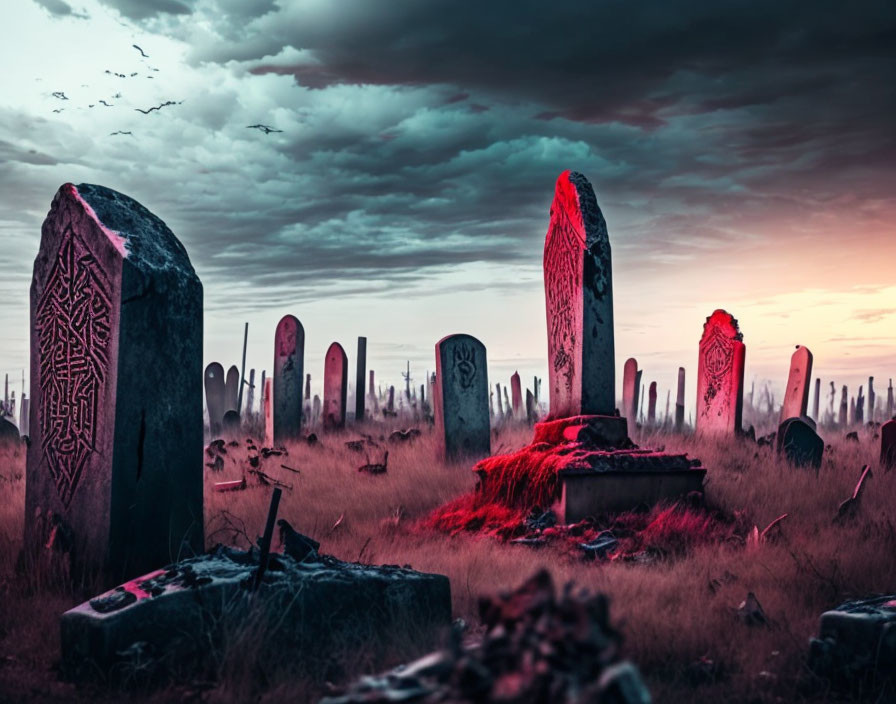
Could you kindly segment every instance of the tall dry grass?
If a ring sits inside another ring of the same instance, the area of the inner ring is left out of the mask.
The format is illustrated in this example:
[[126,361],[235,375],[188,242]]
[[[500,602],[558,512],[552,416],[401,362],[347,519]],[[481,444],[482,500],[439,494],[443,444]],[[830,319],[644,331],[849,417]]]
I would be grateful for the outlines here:
[[[287,454],[261,460],[261,471],[291,486],[281,501],[280,516],[322,543],[322,550],[345,560],[398,564],[447,575],[451,579],[454,614],[476,627],[478,595],[515,586],[543,566],[558,580],[609,594],[612,617],[626,635],[625,654],[639,664],[657,701],[715,701],[738,702],[826,701],[837,698],[806,673],[807,639],[816,632],[820,613],[848,599],[896,591],[896,473],[876,470],[877,440],[866,430],[856,444],[828,433],[829,448],[820,471],[793,468],[778,459],[771,449],[746,442],[716,443],[685,436],[646,433],[634,439],[640,444],[698,456],[707,468],[706,496],[709,506],[739,514],[760,529],[785,512],[781,540],[752,549],[730,544],[695,548],[684,556],[647,563],[583,562],[550,548],[537,550],[467,534],[450,537],[421,529],[417,522],[439,505],[474,487],[470,463],[444,464],[436,459],[434,438],[428,430],[412,442],[393,444],[386,439],[392,426],[372,425],[322,437],[319,445],[292,444]],[[24,665],[0,669],[0,681],[27,682],[29,672],[46,672],[56,655],[52,638],[47,647],[36,645],[45,632],[55,631],[57,614],[84,596],[71,589],[28,594],[13,570],[22,527],[24,456],[16,453],[0,458],[0,488],[5,498],[0,507],[0,660],[11,656]],[[249,489],[224,494],[213,491],[214,482],[240,478],[248,468],[244,438],[238,447],[229,447],[223,471],[206,470],[206,523],[209,546],[220,541],[244,547],[262,532],[271,490],[249,475]],[[301,681],[293,670],[267,668],[261,682],[246,647],[240,647],[222,657],[232,667],[223,669],[205,696],[214,701],[301,699],[319,691],[320,682]],[[874,467],[858,517],[847,526],[832,523],[840,502],[851,495],[864,462]],[[733,612],[749,591],[756,595],[772,623],[767,628],[742,625]],[[502,429],[493,440],[494,451],[512,451],[530,442],[530,428]],[[379,438],[383,449],[370,448],[367,456],[347,449],[343,442],[360,437],[358,430]],[[384,448],[389,450],[388,473],[376,477],[357,472],[358,465],[381,460]],[[696,684],[690,666],[702,657],[714,663],[709,679]],[[892,691],[852,692],[852,700],[873,701],[873,696],[896,698]],[[52,699],[53,678],[35,678]],[[234,657],[246,666],[233,668]]]

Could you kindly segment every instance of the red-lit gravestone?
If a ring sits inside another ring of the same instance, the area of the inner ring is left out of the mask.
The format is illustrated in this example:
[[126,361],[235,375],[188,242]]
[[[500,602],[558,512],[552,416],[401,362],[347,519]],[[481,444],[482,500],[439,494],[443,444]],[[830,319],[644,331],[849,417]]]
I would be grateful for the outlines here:
[[733,436],[741,431],[745,346],[736,320],[724,310],[716,310],[706,320],[699,348],[697,390],[697,406],[696,429],[701,434]]
[[223,366],[216,362],[212,362],[206,368],[204,374],[204,380],[210,432],[213,437],[221,432],[222,420],[226,411],[225,376]]
[[238,412],[238,403],[240,376],[239,369],[233,364],[228,370],[225,379],[225,412],[232,411]]
[[808,404],[813,357],[809,349],[803,346],[797,346],[797,350],[793,353],[779,422],[783,423],[786,419],[806,416]]
[[273,377],[273,441],[278,444],[300,438],[302,424],[302,390],[305,334],[303,327],[294,315],[286,315],[279,321],[275,335],[275,353]]
[[613,415],[615,410],[615,373],[611,254],[606,224],[590,183],[580,173],[564,171],[557,180],[544,251],[544,275],[547,317],[550,395],[550,417],[557,418],[581,415]]
[[108,577],[138,574],[204,549],[203,523],[202,286],[181,243],[160,219],[129,197],[101,186],[64,184],[57,193],[43,227],[31,285],[31,383],[34,390],[27,466],[25,542],[33,551],[67,551],[79,571],[103,570]]
[[436,382],[433,393],[433,399],[437,441],[440,455],[446,459],[456,459],[467,456],[487,456],[490,452],[490,430],[486,348],[478,339],[466,334],[456,334],[445,337],[436,344]]
[[512,410],[514,419],[519,420],[523,418],[523,400],[522,395],[521,380],[517,371],[511,377],[511,390]]
[[880,466],[888,470],[896,467],[896,420],[891,419],[881,425],[880,431],[881,441]]
[[639,390],[637,362],[634,358],[630,358],[625,361],[623,372],[623,413],[627,420],[629,432],[633,431],[635,428],[638,403],[638,388]]
[[323,427],[329,429],[337,429],[345,426],[346,410],[348,362],[346,354],[342,346],[338,342],[333,342],[328,349],[325,358],[324,382],[323,417]]

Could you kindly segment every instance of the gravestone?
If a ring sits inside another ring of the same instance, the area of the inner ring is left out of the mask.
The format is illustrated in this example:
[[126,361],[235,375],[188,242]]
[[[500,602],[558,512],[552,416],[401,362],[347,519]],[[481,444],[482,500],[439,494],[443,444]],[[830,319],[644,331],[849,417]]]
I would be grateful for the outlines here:
[[809,392],[809,385],[812,371],[813,357],[808,347],[798,345],[792,356],[788,378],[779,423],[783,423],[787,419],[807,415]]
[[321,413],[321,400],[318,394],[314,394],[311,406],[312,410],[312,419],[315,424],[320,421]]
[[685,369],[679,366],[678,374],[676,403],[675,414],[675,425],[674,423],[675,432],[680,433],[682,430],[684,421],[685,385]]
[[22,436],[29,436],[30,404],[30,399],[23,392],[20,409],[19,431]]
[[849,416],[849,425],[855,425],[856,421],[856,400],[853,396],[851,399],[850,397]]
[[581,415],[614,415],[616,404],[611,252],[606,224],[591,185],[582,174],[565,170],[557,179],[545,244],[543,261],[547,320],[550,397],[550,417],[557,418]]
[[181,243],[161,220],[132,198],[101,186],[66,184],[58,190],[43,226],[31,287],[31,371],[32,395],[31,441],[27,459],[25,541],[27,550],[41,551],[54,536],[69,534],[73,568],[86,572],[103,571],[106,578],[132,575],[204,550],[203,499],[202,286]]
[[20,431],[15,424],[8,420],[4,417],[0,415],[0,448],[6,445],[18,444],[20,441]]
[[521,384],[521,380],[517,371],[511,377],[511,392],[513,417],[518,420],[523,418],[523,404]]
[[250,369],[249,375],[248,386],[246,397],[246,410],[245,414],[248,419],[251,419],[254,414],[254,407],[255,401],[254,397],[255,391],[255,369]]
[[838,417],[838,424],[842,427],[847,427],[847,415],[849,407],[848,402],[848,390],[846,385],[842,385],[841,398]]
[[624,364],[623,377],[623,414],[627,420],[629,431],[635,430],[637,417],[638,377],[637,361],[633,358],[628,358]]
[[819,414],[820,410],[821,379],[818,377],[815,382],[815,392],[813,406],[813,417],[818,423],[821,419]]
[[891,419],[881,425],[880,432],[881,439],[880,466],[888,470],[896,467],[896,420]]
[[286,315],[279,321],[275,335],[275,352],[273,376],[273,441],[278,444],[298,439],[301,435],[302,423],[302,390],[305,332],[299,320],[294,315]]
[[706,319],[699,347],[698,366],[696,431],[701,434],[724,436],[733,436],[741,431],[745,346],[736,320],[724,310],[719,309]]
[[779,454],[783,454],[791,464],[796,466],[811,467],[818,469],[821,465],[824,448],[824,443],[810,423],[807,418],[789,418],[781,423],[776,434],[776,449]]
[[240,412],[237,407],[238,403],[240,376],[239,369],[233,364],[228,370],[225,379],[225,415],[227,411],[233,411]]
[[273,407],[272,378],[266,378],[263,390],[263,409],[264,431],[264,445],[270,448],[274,446],[273,425]]
[[527,422],[531,424],[537,421],[537,415],[534,396],[528,388],[526,391],[526,416]]
[[435,415],[437,444],[441,458],[452,460],[467,456],[483,457],[490,454],[490,428],[488,408],[488,389],[486,347],[477,339],[467,334],[458,334],[445,337],[436,344],[436,383],[433,402],[438,411]]
[[311,401],[311,377],[310,373],[305,374],[304,401]]
[[870,376],[868,380],[867,416],[867,420],[870,424],[874,422],[874,413],[876,396],[873,385],[874,377]]
[[324,428],[332,429],[345,427],[347,390],[347,356],[342,346],[338,342],[333,342],[328,349],[325,357],[323,422]]
[[204,377],[207,411],[208,409],[210,435],[215,436],[221,432],[222,419],[226,410],[225,377],[223,366],[216,362],[212,362],[205,368]]
[[266,370],[262,370],[261,377],[260,388],[259,411],[263,419],[264,413],[264,401],[267,394],[267,384],[266,386],[267,379],[266,374]]
[[859,425],[864,424],[864,411],[865,397],[863,391],[863,386],[860,385],[857,396],[855,400],[854,422]]
[[894,392],[893,388],[892,379],[890,379],[888,388],[885,413],[887,419],[891,419],[893,417],[894,409]]
[[647,418],[649,425],[654,426],[656,419],[657,387],[657,383],[655,381],[650,383],[648,394],[648,414]]
[[[367,338],[359,335],[357,346],[356,376],[355,395],[355,422],[363,422],[365,415],[365,406],[364,387],[366,371],[366,356]],[[422,386],[421,388],[421,403],[422,401]]]

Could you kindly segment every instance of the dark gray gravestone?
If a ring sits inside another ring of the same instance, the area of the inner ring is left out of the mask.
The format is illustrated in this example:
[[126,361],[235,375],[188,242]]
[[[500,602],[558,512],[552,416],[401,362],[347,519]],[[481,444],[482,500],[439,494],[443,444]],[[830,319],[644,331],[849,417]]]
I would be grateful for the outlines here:
[[436,344],[436,382],[433,401],[435,409],[436,436],[441,457],[452,459],[468,456],[484,457],[490,454],[490,429],[486,347],[477,339],[467,334],[456,334],[444,338]]
[[550,225],[546,236],[543,261],[548,335],[550,397],[550,417],[558,418],[582,415],[613,415],[616,405],[611,253],[606,224],[591,185],[582,174],[565,170],[557,179],[550,215]]
[[521,382],[518,372],[515,372],[511,377],[511,393],[513,417],[518,420],[523,418],[523,404]]
[[891,469],[896,467],[896,420],[889,420],[882,424],[880,430],[881,441],[880,466],[886,469]]
[[685,384],[685,368],[679,367],[678,373],[677,390],[674,427],[676,432],[681,432],[683,428],[684,420]]
[[240,376],[239,369],[233,364],[228,370],[225,379],[225,413],[228,411],[235,411],[239,414],[238,403]]
[[776,448],[778,453],[784,455],[790,463],[796,466],[820,468],[824,449],[824,443],[812,426],[805,418],[789,418],[780,424],[776,436]]
[[52,526],[64,526],[72,535],[72,558],[81,570],[105,569],[107,576],[134,575],[203,549],[202,287],[183,246],[161,220],[128,196],[100,186],[64,184],[58,191],[44,224],[31,287],[31,359],[32,401],[31,440],[27,462],[25,546],[40,551]]
[[649,386],[648,399],[648,411],[647,420],[649,425],[653,426],[656,421],[657,386],[657,384],[654,380]]
[[347,391],[347,356],[342,346],[338,342],[333,342],[328,349],[325,358],[323,424],[325,428],[332,429],[345,427]]
[[286,315],[279,321],[275,335],[275,353],[273,377],[273,441],[278,444],[300,438],[302,423],[302,388],[305,334],[303,327],[294,315]]
[[366,369],[366,356],[367,338],[358,336],[356,371],[355,398],[355,422],[363,422],[365,414],[365,401],[364,392]]
[[222,365],[216,362],[212,362],[205,368],[204,380],[210,432],[212,436],[218,435],[221,431],[223,417],[226,410],[225,375]]
[[15,424],[3,417],[0,417],[0,446],[18,444],[20,441],[20,433]]

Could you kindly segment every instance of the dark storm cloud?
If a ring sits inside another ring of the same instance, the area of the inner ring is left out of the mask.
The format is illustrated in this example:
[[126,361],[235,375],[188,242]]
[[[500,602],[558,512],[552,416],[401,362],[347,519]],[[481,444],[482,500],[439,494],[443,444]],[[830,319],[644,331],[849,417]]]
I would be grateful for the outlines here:
[[98,0],[103,4],[117,10],[124,16],[133,20],[145,20],[168,14],[173,15],[187,15],[192,13],[192,7],[196,0]]
[[73,11],[70,5],[62,0],[33,0],[39,5],[47,10],[52,14],[58,16],[63,16],[72,15]]

